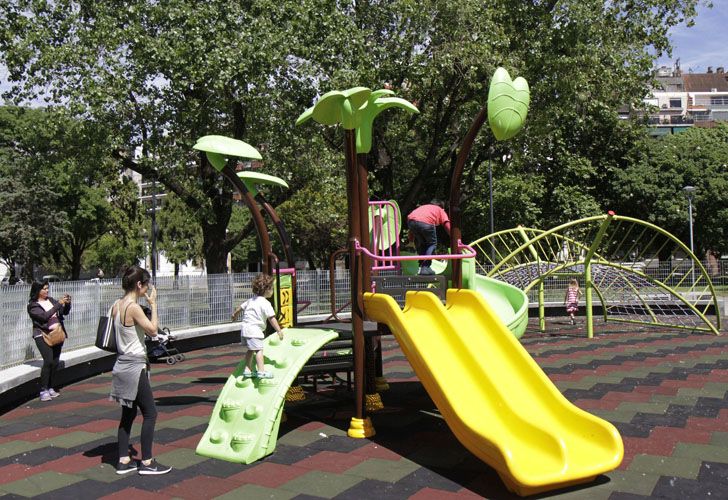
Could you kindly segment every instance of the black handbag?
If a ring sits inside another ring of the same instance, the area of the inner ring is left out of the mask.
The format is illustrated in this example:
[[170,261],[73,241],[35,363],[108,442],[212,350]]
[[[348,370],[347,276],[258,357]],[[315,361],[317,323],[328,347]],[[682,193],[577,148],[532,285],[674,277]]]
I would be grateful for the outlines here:
[[114,324],[114,320],[111,313],[113,308],[113,304],[106,316],[100,316],[98,324],[95,344],[97,348],[114,353],[118,353],[116,337],[116,332]]

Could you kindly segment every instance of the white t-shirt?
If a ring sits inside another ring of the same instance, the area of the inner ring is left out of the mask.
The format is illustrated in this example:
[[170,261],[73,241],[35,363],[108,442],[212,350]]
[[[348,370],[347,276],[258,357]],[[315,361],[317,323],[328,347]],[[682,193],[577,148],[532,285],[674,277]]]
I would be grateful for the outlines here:
[[275,313],[271,304],[265,297],[254,295],[252,298],[242,303],[240,306],[243,311],[241,330],[241,336],[251,338],[264,338],[264,330],[266,325],[266,321],[271,317],[273,317]]

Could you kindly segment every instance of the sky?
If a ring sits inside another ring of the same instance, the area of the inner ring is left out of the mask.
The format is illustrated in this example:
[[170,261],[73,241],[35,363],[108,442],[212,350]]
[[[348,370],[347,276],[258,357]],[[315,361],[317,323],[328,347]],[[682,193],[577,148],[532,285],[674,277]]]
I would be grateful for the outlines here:
[[677,58],[680,58],[680,66],[684,74],[691,70],[695,73],[705,73],[709,65],[714,69],[721,66],[728,70],[728,0],[712,0],[713,8],[708,8],[703,5],[699,6],[694,26],[688,28],[684,23],[672,29],[669,36],[674,46],[672,58],[664,56],[658,59],[657,66],[672,66]]

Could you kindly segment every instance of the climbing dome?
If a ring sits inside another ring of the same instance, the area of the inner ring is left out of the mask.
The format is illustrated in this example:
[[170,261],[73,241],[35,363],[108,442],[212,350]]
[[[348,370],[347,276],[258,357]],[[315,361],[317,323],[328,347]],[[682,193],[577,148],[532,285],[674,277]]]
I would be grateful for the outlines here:
[[546,231],[520,227],[491,234],[470,244],[477,252],[478,273],[507,282],[527,292],[538,292],[538,301],[542,307],[545,300],[563,302],[564,290],[569,278],[577,278],[585,293],[588,336],[592,336],[592,291],[596,294],[601,305],[605,321],[623,322],[718,333],[720,329],[720,313],[714,287],[706,270],[692,252],[677,238],[659,227],[642,220],[619,216],[610,213],[570,222]]

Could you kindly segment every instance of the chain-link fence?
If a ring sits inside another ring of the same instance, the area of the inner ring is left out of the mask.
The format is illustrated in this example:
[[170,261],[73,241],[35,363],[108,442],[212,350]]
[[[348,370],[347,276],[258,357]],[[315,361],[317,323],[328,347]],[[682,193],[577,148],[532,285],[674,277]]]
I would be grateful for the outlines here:
[[[252,295],[250,284],[256,273],[238,273],[202,276],[157,277],[159,324],[173,331],[193,327],[229,323],[233,309]],[[69,337],[64,346],[65,351],[94,345],[99,316],[106,314],[114,301],[123,295],[120,279],[105,280],[53,282],[49,284],[49,296],[59,299],[65,292],[72,296],[72,310],[64,321]],[[0,323],[4,326],[3,347],[0,351],[0,368],[7,368],[39,357],[31,332],[31,322],[27,312],[30,284],[0,287]],[[331,313],[331,298],[328,270],[298,271],[297,276],[299,308],[302,316]],[[350,289],[348,271],[336,271],[335,278],[337,308],[343,306],[342,312],[347,312]]]
[[[237,273],[216,275],[172,277],[157,277],[158,298],[160,326],[167,327],[173,332],[178,329],[228,323],[234,308],[252,295],[250,284],[256,273]],[[68,292],[72,297],[72,309],[65,322],[69,337],[64,346],[65,351],[94,345],[99,316],[106,314],[113,302],[122,295],[120,279],[97,281],[71,281],[50,283],[50,296],[57,298]],[[27,313],[30,285],[15,285],[0,287],[0,322],[4,326],[3,347],[0,351],[0,368],[7,368],[39,357],[31,333],[31,322]],[[333,278],[334,294],[332,299],[330,275],[328,269],[297,272],[297,291],[299,318],[317,315],[332,315],[332,310],[342,313],[350,312],[350,283],[348,270],[336,270]],[[728,261],[714,261],[704,264],[720,295],[728,295]],[[546,281],[546,301],[563,302],[564,291],[569,282],[567,278],[555,278]],[[662,273],[675,279],[674,264],[670,267],[649,269],[645,271],[659,279]],[[692,270],[686,261],[680,272],[688,273]],[[536,291],[532,290],[530,301],[537,302]]]

